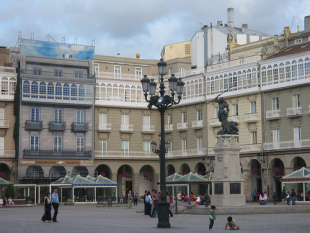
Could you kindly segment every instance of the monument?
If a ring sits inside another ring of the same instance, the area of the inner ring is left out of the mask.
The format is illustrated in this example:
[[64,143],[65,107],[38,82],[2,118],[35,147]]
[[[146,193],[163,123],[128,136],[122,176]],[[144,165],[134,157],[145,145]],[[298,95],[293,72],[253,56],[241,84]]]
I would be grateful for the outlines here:
[[215,167],[212,182],[212,186],[213,194],[211,198],[211,204],[218,207],[225,206],[241,206],[246,204],[246,199],[244,193],[244,180],[241,176],[241,169],[239,156],[240,154],[240,146],[238,142],[238,129],[237,127],[238,123],[233,121],[228,121],[229,110],[229,106],[223,97],[219,98],[220,94],[214,99],[219,105],[218,117],[220,122],[221,122],[222,128],[217,134],[217,141],[214,149],[215,153]]

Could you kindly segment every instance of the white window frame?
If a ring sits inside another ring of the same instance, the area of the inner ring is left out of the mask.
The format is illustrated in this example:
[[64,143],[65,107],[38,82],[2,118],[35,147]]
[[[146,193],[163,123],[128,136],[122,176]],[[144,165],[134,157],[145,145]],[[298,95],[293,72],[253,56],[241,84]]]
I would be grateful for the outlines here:
[[252,144],[257,144],[257,131],[252,131],[251,134],[252,140]]
[[187,123],[187,112],[183,112],[182,115],[182,123]]
[[0,137],[0,151],[1,155],[4,155],[4,137]]
[[295,39],[295,44],[302,44],[302,39],[301,38],[299,39]]
[[77,124],[84,124],[85,120],[85,111],[83,110],[76,110],[76,120]]
[[94,71],[96,76],[99,76],[99,63],[94,63]]
[[238,104],[233,104],[233,116],[238,116]]
[[198,109],[200,110],[197,110],[197,121],[202,121],[203,119],[202,113],[202,109]]
[[39,136],[31,135],[30,138],[30,150],[33,151],[39,151],[39,149],[40,141]]
[[172,119],[172,115],[170,114],[168,114],[168,125],[172,125],[173,123]]
[[31,122],[39,122],[40,120],[40,109],[38,108],[31,108],[31,117],[30,115]]
[[203,137],[198,137],[197,140],[197,149],[199,150],[203,149]]
[[293,133],[294,141],[301,141],[302,140],[301,127],[299,126],[293,128]]
[[99,142],[99,151],[102,152],[107,152],[107,140],[104,140],[100,139]]
[[300,95],[298,94],[293,94],[292,97],[293,103],[293,107],[296,108],[300,107]]
[[121,141],[121,149],[123,153],[124,154],[128,154],[129,152],[129,141]]
[[143,152],[148,153],[151,151],[151,143],[148,141],[143,141]]
[[55,123],[63,123],[63,110],[61,109],[54,109],[54,119]]
[[127,114],[122,114],[121,117],[121,125],[126,126],[130,125],[129,124],[129,115]]
[[141,80],[142,78],[142,67],[135,67],[135,79],[137,80]]
[[256,109],[256,101],[251,101],[250,105],[251,109],[251,113],[256,113],[257,112]]
[[150,122],[151,122],[150,116],[143,116],[143,126],[148,127],[150,126]]
[[5,108],[0,108],[0,120],[4,120],[4,114]]
[[114,78],[120,78],[121,76],[121,66],[119,65],[114,65]]
[[279,143],[280,141],[280,129],[273,129],[272,131],[272,135],[273,143]]
[[182,149],[183,153],[185,151],[187,151],[187,139],[182,139]]
[[62,151],[62,145],[63,143],[62,136],[54,136],[53,140],[54,152],[58,152]]
[[277,97],[273,98],[272,99],[272,110],[279,110],[279,98]]
[[80,152],[84,152],[85,145],[85,141],[84,137],[77,137],[76,140],[76,151]]
[[106,125],[107,123],[107,114],[105,113],[99,113],[99,125]]

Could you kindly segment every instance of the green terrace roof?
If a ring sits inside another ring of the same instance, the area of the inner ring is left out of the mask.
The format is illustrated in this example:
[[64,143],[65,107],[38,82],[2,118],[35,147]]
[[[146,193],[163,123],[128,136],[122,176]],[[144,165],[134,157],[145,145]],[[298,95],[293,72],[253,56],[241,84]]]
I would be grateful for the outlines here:
[[180,178],[174,181],[177,182],[205,182],[210,181],[205,179],[200,175],[196,174],[195,174],[191,172],[187,174]]
[[203,178],[208,180],[212,180],[213,173],[211,172],[203,176]]
[[10,184],[12,183],[2,178],[0,178],[0,185],[3,184],[7,185],[5,184]]
[[175,173],[167,177],[166,178],[166,182],[173,182],[178,179],[182,177],[182,175],[177,174],[179,173]]
[[68,176],[66,176],[54,182],[51,183],[53,184],[79,186],[117,186],[119,185],[115,182],[107,178],[100,175],[99,176],[94,178],[90,176],[84,177],[78,175],[76,176],[71,178]]
[[282,181],[290,180],[291,179],[295,179],[310,178],[310,169],[308,169],[304,167],[300,168],[300,169],[293,172],[287,175],[282,177]]

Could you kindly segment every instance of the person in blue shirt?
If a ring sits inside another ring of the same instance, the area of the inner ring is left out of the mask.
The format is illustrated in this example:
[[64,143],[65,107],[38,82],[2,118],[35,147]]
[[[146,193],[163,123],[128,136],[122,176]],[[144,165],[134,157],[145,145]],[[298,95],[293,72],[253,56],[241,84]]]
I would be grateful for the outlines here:
[[59,199],[57,191],[57,189],[54,189],[54,191],[51,196],[51,199],[52,205],[54,209],[53,222],[58,222],[57,219],[59,204]]

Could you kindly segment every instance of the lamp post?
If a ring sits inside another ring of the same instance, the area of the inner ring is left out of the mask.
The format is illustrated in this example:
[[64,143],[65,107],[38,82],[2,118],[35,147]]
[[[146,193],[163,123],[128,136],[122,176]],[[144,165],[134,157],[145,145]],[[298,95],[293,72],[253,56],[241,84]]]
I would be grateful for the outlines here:
[[[160,179],[161,199],[158,205],[158,221],[157,228],[170,228],[169,215],[169,203],[166,198],[165,163],[166,143],[165,138],[164,117],[165,111],[170,107],[179,103],[181,99],[183,91],[184,83],[181,79],[177,79],[173,73],[168,80],[169,84],[169,88],[171,92],[171,95],[165,95],[164,75],[166,70],[167,63],[165,63],[162,58],[158,64],[157,63],[160,77],[159,95],[155,95],[156,88],[156,84],[153,79],[149,80],[145,74],[144,77],[141,81],[142,86],[145,98],[148,103],[148,108],[151,109],[154,105],[159,110],[161,118],[161,126],[160,147],[157,151],[156,146],[157,146],[156,142],[152,142],[152,148],[153,152],[158,154],[160,158]],[[177,94],[177,100],[175,100],[175,94]],[[150,96],[148,100],[148,95]]]

